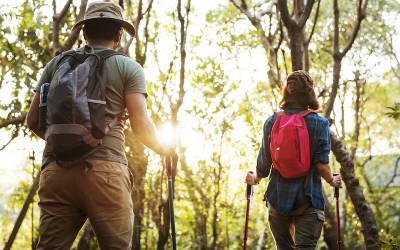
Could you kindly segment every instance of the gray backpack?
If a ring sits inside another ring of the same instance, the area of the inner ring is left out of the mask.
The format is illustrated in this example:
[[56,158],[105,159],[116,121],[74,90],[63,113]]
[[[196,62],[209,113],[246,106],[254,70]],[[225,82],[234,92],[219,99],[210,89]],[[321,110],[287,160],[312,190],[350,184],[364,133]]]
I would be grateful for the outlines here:
[[105,60],[110,57],[116,55],[122,55],[121,53],[111,50],[105,50],[99,53],[86,53],[82,54],[74,51],[69,51],[62,54],[55,73],[50,84],[47,100],[47,113],[45,138],[46,138],[48,150],[53,154],[57,162],[72,162],[80,159],[94,149],[94,147],[85,143],[82,137],[89,133],[95,138],[101,140],[117,122],[118,117],[107,117],[105,110],[106,106],[105,93],[107,76],[106,72],[103,68]]

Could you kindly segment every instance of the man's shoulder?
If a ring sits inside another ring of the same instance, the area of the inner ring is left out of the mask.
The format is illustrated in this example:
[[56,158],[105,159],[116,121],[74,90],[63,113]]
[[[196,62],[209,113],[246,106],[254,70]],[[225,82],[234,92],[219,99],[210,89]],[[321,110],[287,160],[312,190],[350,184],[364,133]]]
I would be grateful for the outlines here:
[[132,72],[143,71],[143,69],[141,65],[137,62],[131,58],[125,55],[121,54],[118,54],[111,57],[107,60],[107,65],[111,67],[111,68],[116,66],[121,72],[122,73]]
[[128,66],[129,67],[138,68],[142,68],[142,66],[137,62],[131,58],[125,55],[124,55],[119,54],[114,56],[115,60],[124,64]]
[[46,64],[45,69],[51,76],[56,70],[57,68],[57,66],[59,63],[62,57],[62,54],[60,54],[55,56]]

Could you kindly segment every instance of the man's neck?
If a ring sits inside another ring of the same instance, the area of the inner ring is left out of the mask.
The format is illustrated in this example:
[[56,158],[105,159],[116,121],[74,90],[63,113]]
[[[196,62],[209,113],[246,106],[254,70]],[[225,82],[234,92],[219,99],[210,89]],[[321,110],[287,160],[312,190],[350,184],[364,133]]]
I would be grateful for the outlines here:
[[91,40],[86,42],[89,44],[87,45],[92,46],[97,46],[95,45],[105,47],[110,49],[114,49],[114,42],[113,40],[109,41],[111,40]]

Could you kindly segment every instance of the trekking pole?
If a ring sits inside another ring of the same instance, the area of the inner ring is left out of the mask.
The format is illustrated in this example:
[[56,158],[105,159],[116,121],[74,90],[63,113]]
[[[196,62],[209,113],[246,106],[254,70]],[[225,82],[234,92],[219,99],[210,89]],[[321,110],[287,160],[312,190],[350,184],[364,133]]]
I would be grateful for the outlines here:
[[174,197],[173,188],[173,184],[172,165],[172,156],[166,156],[166,169],[168,180],[169,203],[170,215],[171,230],[172,244],[173,250],[176,250],[176,238],[175,221],[174,210],[173,201]]
[[[339,206],[339,187],[335,187],[334,190],[334,196],[336,200],[336,223],[337,231],[336,229],[337,237],[337,246],[338,250],[341,250],[341,244],[342,246],[341,237],[340,219]],[[339,174],[334,174],[332,175],[336,176]]]
[[253,192],[252,187],[252,185],[247,184],[246,193],[246,201],[247,199],[246,212],[245,224],[244,233],[244,237],[243,250],[245,250],[247,249],[247,245],[248,227],[249,215],[250,205],[251,197]]

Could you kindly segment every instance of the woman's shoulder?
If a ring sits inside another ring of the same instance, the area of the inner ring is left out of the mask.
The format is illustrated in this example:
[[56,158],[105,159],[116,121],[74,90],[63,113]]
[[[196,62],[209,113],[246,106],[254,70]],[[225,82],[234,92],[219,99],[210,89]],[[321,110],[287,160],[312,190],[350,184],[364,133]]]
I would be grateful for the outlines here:
[[312,112],[305,117],[305,118],[310,119],[317,120],[325,123],[329,123],[327,119],[319,114],[316,110],[315,112]]

